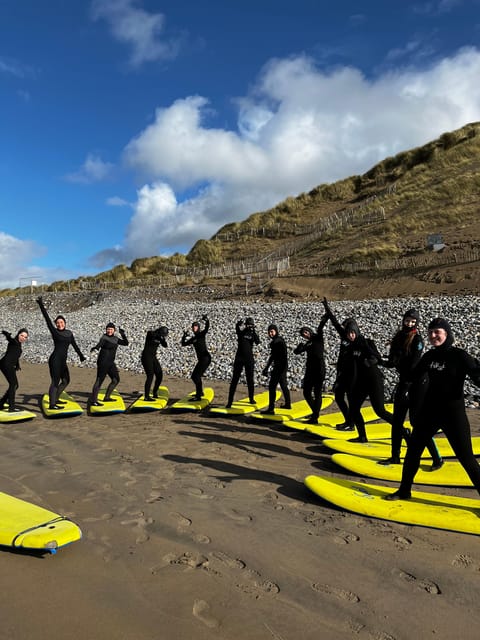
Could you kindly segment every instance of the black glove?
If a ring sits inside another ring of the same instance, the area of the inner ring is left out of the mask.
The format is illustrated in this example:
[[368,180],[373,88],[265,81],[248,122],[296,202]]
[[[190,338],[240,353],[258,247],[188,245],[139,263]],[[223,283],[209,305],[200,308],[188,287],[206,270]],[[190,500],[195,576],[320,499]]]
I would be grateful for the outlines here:
[[11,333],[5,330],[2,330],[2,334],[7,338],[11,337]]
[[86,357],[82,355],[80,358],[80,362],[84,363],[82,362],[86,361]]
[[207,314],[203,314],[201,318],[204,322],[205,321],[208,319],[208,315]]
[[44,297],[40,296],[36,298],[37,303],[39,303],[39,304],[43,302],[43,298]]

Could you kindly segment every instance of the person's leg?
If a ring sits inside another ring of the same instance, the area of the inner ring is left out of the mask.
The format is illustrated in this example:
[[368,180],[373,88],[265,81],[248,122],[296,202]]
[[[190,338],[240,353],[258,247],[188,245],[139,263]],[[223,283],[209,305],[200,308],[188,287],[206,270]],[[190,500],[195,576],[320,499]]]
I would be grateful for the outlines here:
[[244,367],[249,400],[250,403],[255,403],[254,394],[254,359],[245,361]]
[[120,376],[117,368],[115,364],[112,364],[108,371],[108,375],[111,380],[106,390],[104,398],[104,402],[111,402],[111,396],[113,392],[118,385],[120,381]]
[[433,422],[426,419],[420,419],[414,428],[408,443],[407,453],[404,461],[400,486],[398,490],[393,493],[386,496],[386,500],[409,499],[411,496],[411,488],[416,474],[420,465],[421,456],[426,446],[438,429]]
[[153,397],[157,399],[159,388],[163,380],[163,370],[157,358],[154,361],[154,368],[155,382],[153,388]]
[[280,373],[279,380],[280,387],[284,396],[284,403],[283,407],[287,409],[291,409],[291,399],[290,392],[288,387],[287,378],[287,371],[285,370]]
[[361,408],[366,396],[366,389],[356,386],[348,395],[349,414],[350,419],[357,429],[358,437],[350,439],[353,442],[367,443],[367,438],[364,419],[361,413]]
[[370,399],[372,408],[379,417],[390,424],[393,424],[393,414],[386,410],[384,404],[384,380],[381,372],[377,370],[368,380],[368,395]]
[[235,393],[240,377],[243,367],[243,363],[236,359],[233,364],[232,378],[229,389],[228,399],[226,404],[227,408],[231,407],[234,397]]
[[470,426],[467,417],[463,408],[461,408],[455,414],[450,416],[444,423],[442,428],[458,460],[464,468],[477,492],[480,493],[480,466],[473,452],[472,446]]

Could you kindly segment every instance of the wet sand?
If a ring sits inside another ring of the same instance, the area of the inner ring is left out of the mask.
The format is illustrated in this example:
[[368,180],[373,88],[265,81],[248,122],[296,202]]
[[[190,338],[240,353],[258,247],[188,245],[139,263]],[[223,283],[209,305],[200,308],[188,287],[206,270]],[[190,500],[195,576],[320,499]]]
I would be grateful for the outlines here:
[[[439,639],[478,638],[479,613],[480,547],[478,537],[372,519],[334,509],[304,488],[303,479],[311,473],[342,476],[317,438],[266,424],[191,413],[124,414],[48,420],[40,414],[39,401],[49,382],[47,366],[22,363],[18,403],[38,414],[33,421],[0,427],[0,490],[71,517],[83,530],[83,539],[49,556],[1,550],[1,624],[3,640],[62,638],[100,640],[264,639],[269,640],[367,639],[383,640],[428,637]],[[68,390],[84,407],[94,379],[94,370],[71,367],[72,381]],[[128,403],[142,392],[143,376],[121,371],[120,391]],[[173,400],[192,390],[192,381],[165,377]],[[205,381],[214,387],[218,404],[226,402],[227,383]],[[447,488],[444,493],[476,496],[474,491]],[[478,430],[478,412],[471,412],[474,429]],[[239,386],[237,397],[242,397],[246,388]]]

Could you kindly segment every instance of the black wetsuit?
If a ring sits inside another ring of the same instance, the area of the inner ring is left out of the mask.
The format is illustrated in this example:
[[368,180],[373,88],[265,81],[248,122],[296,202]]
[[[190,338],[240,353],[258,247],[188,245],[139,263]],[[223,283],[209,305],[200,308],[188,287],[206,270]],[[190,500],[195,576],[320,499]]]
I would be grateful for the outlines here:
[[104,401],[109,401],[112,393],[120,381],[120,376],[115,361],[116,354],[118,346],[128,346],[128,340],[123,329],[119,329],[121,337],[106,334],[102,335],[98,343],[91,350],[99,350],[97,361],[97,376],[92,391],[91,402],[95,404],[98,400],[98,393],[105,378],[108,374],[111,380],[106,390],[104,397]]
[[7,349],[0,361],[0,369],[5,377],[9,385],[7,390],[0,400],[0,411],[8,400],[9,411],[15,411],[15,395],[18,388],[18,382],[16,372],[20,369],[19,362],[22,352],[22,346],[17,336],[13,338],[10,333],[4,330],[2,332],[8,342]]
[[186,331],[182,336],[181,345],[184,346],[193,345],[197,358],[197,363],[191,374],[191,378],[195,385],[196,389],[196,393],[195,398],[198,400],[202,399],[203,391],[202,377],[207,369],[211,362],[211,356],[206,345],[206,335],[209,329],[210,325],[208,318],[206,318],[203,331],[199,328],[189,339]]
[[155,378],[153,389],[153,397],[156,398],[163,378],[163,371],[161,366],[157,357],[157,350],[159,345],[167,349],[167,343],[165,337],[159,329],[147,331],[144,347],[141,356],[141,362],[146,374],[146,379],[144,389],[144,398],[147,399],[150,397],[150,391],[153,379]]
[[280,385],[284,398],[284,404],[285,408],[291,408],[291,398],[287,383],[288,357],[286,344],[283,338],[278,333],[271,339],[270,346],[271,353],[264,370],[265,374],[271,365],[273,365],[270,373],[269,386],[269,405],[266,412],[273,413],[275,405],[277,385]]
[[317,423],[321,408],[322,402],[322,392],[326,371],[325,366],[323,330],[329,316],[325,314],[322,318],[316,333],[308,329],[310,333],[310,338],[305,342],[300,343],[294,350],[295,354],[306,353],[306,359],[305,372],[302,384],[303,390],[303,395],[309,406],[312,412],[311,421]]
[[350,342],[345,339],[341,339],[336,368],[336,377],[333,386],[335,401],[339,408],[344,418],[344,425],[337,425],[353,428],[353,424],[350,419],[348,403],[346,399],[348,391],[348,382],[346,374],[346,369],[345,360]]
[[237,322],[235,327],[238,343],[237,349],[233,365],[232,379],[230,384],[227,407],[231,406],[234,396],[242,371],[245,370],[245,374],[249,398],[250,403],[254,403],[254,366],[253,345],[259,345],[260,339],[253,325],[247,325],[242,329],[243,320]]
[[480,362],[461,349],[450,345],[441,345],[426,352],[412,373],[412,381],[414,385],[422,383],[425,375],[428,376],[424,398],[416,413],[414,428],[410,438],[404,463],[401,484],[397,494],[400,498],[409,498],[415,475],[418,470],[422,452],[434,435],[441,429],[449,441],[458,460],[464,468],[476,489],[480,494],[480,466],[472,451],[470,425],[466,414],[463,389],[466,376],[470,378],[475,385],[480,386]]
[[[416,414],[419,405],[422,401],[422,391],[425,386],[420,380],[415,389],[411,389],[412,385],[410,379],[414,368],[421,359],[424,346],[423,340],[416,328],[404,327],[396,333],[392,340],[387,361],[381,363],[388,368],[395,368],[399,375],[399,379],[395,390],[393,402],[394,403],[393,418],[391,433],[391,462],[399,462],[402,438],[409,442],[409,431],[405,429],[404,422],[408,411],[412,426],[414,427]],[[438,465],[441,459],[433,438],[427,445],[434,465]]]
[[82,353],[75,340],[73,333],[69,329],[58,330],[50,318],[42,300],[38,298],[37,302],[44,317],[54,343],[54,350],[48,360],[51,379],[51,384],[49,390],[49,402],[51,410],[56,406],[61,394],[68,385],[70,381],[70,377],[67,361],[68,348],[71,344],[82,362],[86,359]]
[[[367,442],[365,427],[365,422],[361,412],[362,405],[369,396],[372,407],[377,415],[391,425],[393,421],[393,415],[384,408],[384,375],[378,367],[381,357],[373,341],[364,337],[360,332],[355,322],[349,321],[357,337],[346,346],[342,362],[344,380],[347,388],[347,394],[349,409],[349,418],[356,427],[360,441]],[[331,313],[330,317],[342,340],[348,340],[349,324],[341,325]]]

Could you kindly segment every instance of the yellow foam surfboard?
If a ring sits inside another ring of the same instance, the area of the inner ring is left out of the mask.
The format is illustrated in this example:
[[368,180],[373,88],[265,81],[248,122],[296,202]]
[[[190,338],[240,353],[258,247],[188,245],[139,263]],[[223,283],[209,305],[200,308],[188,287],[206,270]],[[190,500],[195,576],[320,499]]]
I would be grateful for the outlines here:
[[[356,429],[352,431],[340,431],[335,428],[324,424],[312,425],[306,424],[304,430],[307,432],[315,436],[322,438],[349,440],[358,436],[358,433]],[[391,435],[391,425],[388,423],[368,423],[366,426],[367,437],[374,439],[389,439]]]
[[[289,428],[300,431],[305,430],[321,437],[327,437],[334,438],[337,433],[341,439],[346,434],[345,438],[351,438],[358,435],[356,429],[352,431],[343,432],[336,429],[336,425],[344,423],[344,415],[340,412],[332,413],[321,413],[317,425],[309,423],[307,419],[299,418],[301,419],[288,421],[285,425]],[[380,418],[378,416],[370,405],[361,409],[362,416],[367,424]],[[393,405],[389,404],[385,405],[386,411],[393,411]],[[376,436],[379,437],[390,437],[390,425],[388,425],[388,434],[384,436]],[[407,421],[406,425],[408,428],[409,424]]]
[[160,386],[156,397],[151,400],[146,400],[144,395],[142,395],[131,404],[128,409],[129,412],[145,412],[162,410],[167,405],[169,397],[169,389],[165,386]]
[[101,389],[98,394],[98,401],[102,404],[99,406],[94,406],[89,403],[89,411],[91,415],[109,415],[117,413],[121,413],[125,411],[125,404],[123,399],[119,392],[115,389],[110,396],[110,401],[106,402],[104,399],[106,389]]
[[30,411],[21,409],[13,412],[9,412],[8,410],[0,410],[0,423],[6,424],[8,423],[21,422],[25,421],[30,420],[36,417],[36,414]]
[[387,494],[392,493],[392,488],[336,478],[311,475],[304,480],[306,486],[314,493],[337,507],[362,515],[413,525],[417,525],[466,533],[480,535],[480,499],[467,498],[416,491],[412,491],[412,497],[408,500],[389,501],[384,499]]
[[[251,404],[248,397],[242,399],[237,401],[233,401],[231,408],[223,407],[212,407],[209,411],[210,414],[225,415],[235,416],[236,415],[245,415],[262,409],[268,407],[269,397],[269,393],[267,391],[254,395],[255,404]],[[276,400],[279,400],[281,396],[281,392],[277,390],[276,393]]]
[[0,492],[0,545],[15,548],[38,550],[43,550],[55,553],[57,549],[80,539],[82,535],[80,528],[66,517],[12,496]]
[[[311,409],[306,400],[301,400],[292,403],[290,409],[282,408],[275,408],[273,414],[257,412],[250,414],[250,417],[256,420],[260,420],[276,422],[285,422],[291,420],[296,420],[311,414]],[[333,403],[334,395],[323,395],[321,409],[325,409]]]
[[73,417],[83,413],[83,409],[70,395],[65,392],[61,392],[60,400],[64,402],[59,410],[51,409],[49,407],[49,394],[43,394],[41,403],[42,409],[45,416],[51,418]]
[[170,406],[170,410],[177,411],[199,411],[206,408],[213,400],[214,396],[214,390],[208,387],[203,389],[203,394],[201,400],[195,400],[196,393],[194,391],[175,402]]
[[[325,439],[322,444],[335,452],[344,453],[363,457],[380,459],[391,457],[391,447],[389,441],[373,440],[366,443],[357,443],[346,440],[334,439]],[[455,453],[447,439],[443,437],[435,438],[435,443],[441,457],[446,458],[455,457]],[[476,437],[471,438],[473,451],[475,455],[480,455],[480,437]],[[404,458],[407,450],[406,446],[402,444],[400,458]],[[422,458],[430,459],[430,455],[427,448],[422,454]]]
[[[332,461],[344,469],[359,475],[399,483],[401,479],[402,471],[402,464],[397,464],[381,465],[377,459],[368,458],[341,453],[336,453],[332,455]],[[430,472],[431,462],[422,462],[419,470],[415,476],[414,483],[427,485],[450,486],[459,486],[472,487],[472,484],[466,472],[458,461],[446,460],[441,468]]]

